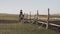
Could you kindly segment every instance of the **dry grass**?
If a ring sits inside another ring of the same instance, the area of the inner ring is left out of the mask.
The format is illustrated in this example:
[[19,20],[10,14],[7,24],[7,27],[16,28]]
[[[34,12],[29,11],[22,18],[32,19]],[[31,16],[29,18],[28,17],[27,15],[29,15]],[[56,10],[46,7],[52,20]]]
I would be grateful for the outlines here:
[[46,31],[46,29],[42,27],[43,28],[37,28],[40,26],[36,25],[28,24],[18,23],[20,24],[0,24],[0,34],[60,34],[60,32],[58,32],[53,30],[47,29]]

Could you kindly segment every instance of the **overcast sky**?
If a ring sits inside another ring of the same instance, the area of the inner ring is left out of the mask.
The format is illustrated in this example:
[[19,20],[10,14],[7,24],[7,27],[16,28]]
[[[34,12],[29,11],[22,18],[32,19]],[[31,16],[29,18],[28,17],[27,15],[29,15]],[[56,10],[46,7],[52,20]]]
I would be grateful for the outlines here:
[[37,9],[39,12],[39,14],[47,14],[47,9],[50,8],[50,13],[53,14],[59,14],[60,12],[60,0],[0,0],[0,13],[4,13],[15,14],[19,14],[19,11],[22,9],[24,13],[28,13],[29,15],[30,10],[32,14],[36,14]]

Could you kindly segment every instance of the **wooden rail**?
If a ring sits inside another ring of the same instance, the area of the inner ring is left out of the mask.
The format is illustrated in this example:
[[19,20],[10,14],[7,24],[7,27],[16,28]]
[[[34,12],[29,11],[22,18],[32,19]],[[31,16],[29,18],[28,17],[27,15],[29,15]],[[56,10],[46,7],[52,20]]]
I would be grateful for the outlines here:
[[[48,23],[46,22],[41,21],[43,20],[39,20],[36,22],[41,23],[46,25]],[[49,25],[60,27],[60,25],[52,23],[49,23]],[[24,19],[29,22],[30,22],[30,19]],[[31,19],[32,22],[34,22],[34,19]]]
[[[60,27],[60,25],[51,23],[48,24],[50,25]],[[38,22],[46,25],[47,23],[39,21]]]

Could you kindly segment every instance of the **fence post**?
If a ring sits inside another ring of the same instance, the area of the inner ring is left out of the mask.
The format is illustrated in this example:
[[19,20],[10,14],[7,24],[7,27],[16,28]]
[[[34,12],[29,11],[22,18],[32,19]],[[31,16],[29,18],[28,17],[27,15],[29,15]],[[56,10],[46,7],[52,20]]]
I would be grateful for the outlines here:
[[37,23],[35,24],[38,24],[38,9],[37,12]]
[[31,21],[31,10],[30,12],[30,23]]
[[47,21],[46,28],[47,30],[49,26],[49,22],[50,12],[49,13],[50,9],[48,7],[48,12]]
[[37,9],[37,11],[37,19],[38,21],[38,16],[39,14]]

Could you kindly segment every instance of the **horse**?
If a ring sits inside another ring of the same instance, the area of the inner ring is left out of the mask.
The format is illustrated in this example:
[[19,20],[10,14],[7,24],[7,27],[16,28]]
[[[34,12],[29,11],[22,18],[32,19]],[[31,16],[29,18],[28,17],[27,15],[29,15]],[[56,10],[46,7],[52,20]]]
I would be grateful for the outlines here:
[[22,15],[21,13],[19,16],[19,22],[23,21],[24,17],[23,13]]

